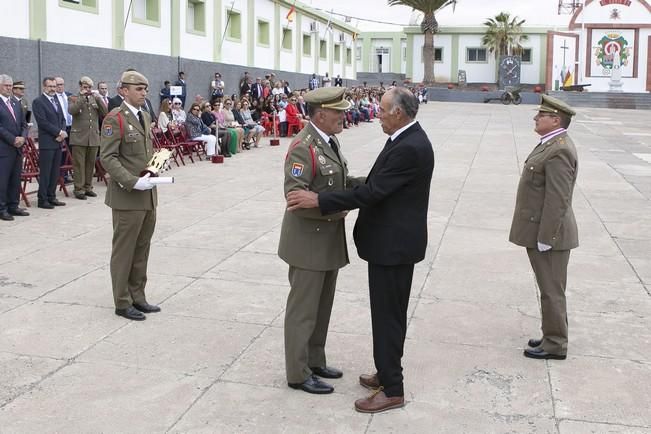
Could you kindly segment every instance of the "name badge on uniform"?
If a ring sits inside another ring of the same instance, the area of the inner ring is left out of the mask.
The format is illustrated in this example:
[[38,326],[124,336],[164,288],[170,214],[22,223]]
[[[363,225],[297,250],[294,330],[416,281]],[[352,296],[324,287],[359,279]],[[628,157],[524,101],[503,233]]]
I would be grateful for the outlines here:
[[303,173],[304,166],[302,165],[304,164],[297,163],[292,163],[292,168],[291,170],[292,176],[296,177],[300,177]]

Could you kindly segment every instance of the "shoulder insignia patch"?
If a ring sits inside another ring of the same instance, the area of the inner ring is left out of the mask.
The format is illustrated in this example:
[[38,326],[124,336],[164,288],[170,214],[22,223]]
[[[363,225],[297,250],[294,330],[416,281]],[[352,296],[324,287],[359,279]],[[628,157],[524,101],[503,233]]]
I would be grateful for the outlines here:
[[292,163],[292,171],[291,169],[292,176],[296,177],[300,177],[303,173],[304,168],[303,164],[297,163],[293,162],[295,163]]
[[105,124],[103,127],[103,135],[109,137],[113,135],[113,133],[112,126],[109,124]]

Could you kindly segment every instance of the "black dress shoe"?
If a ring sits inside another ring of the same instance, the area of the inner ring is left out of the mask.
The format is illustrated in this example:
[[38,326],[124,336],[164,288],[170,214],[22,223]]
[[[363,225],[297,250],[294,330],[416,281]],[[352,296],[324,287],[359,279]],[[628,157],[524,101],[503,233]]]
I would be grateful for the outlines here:
[[9,209],[8,212],[10,215],[15,216],[29,216],[30,214],[25,209],[21,208],[16,208],[14,209]]
[[561,360],[565,360],[567,356],[565,355],[553,354],[549,353],[538,347],[539,348],[528,348],[524,350],[524,356],[529,358],[540,359],[548,359]]
[[327,367],[320,368],[322,367],[315,367],[309,368],[312,370],[313,374],[323,378],[334,379],[340,378],[343,376],[343,372],[339,369],[325,366]]
[[54,206],[65,206],[66,204],[67,203],[57,200],[59,199],[53,199],[55,200],[50,200],[49,203]]
[[532,338],[528,340],[528,346],[532,348],[539,347],[542,343],[542,339],[538,339]]
[[129,308],[123,309],[116,309],[115,314],[131,320],[140,321],[145,320],[146,316],[142,313],[131,306],[127,307]]
[[83,200],[87,200],[87,198],[85,194],[83,193],[75,193],[74,195],[76,199]]
[[48,202],[41,202],[43,203],[38,203],[38,208],[49,209],[54,209],[54,205],[53,205]]
[[0,211],[0,220],[9,221],[13,221],[14,219],[14,218],[10,213],[6,211],[2,211],[1,213]]
[[87,191],[83,194],[85,194],[85,196],[92,197],[97,197],[97,194],[93,191]]
[[160,312],[161,308],[158,306],[150,304],[146,302],[142,304],[134,303],[133,302],[133,307],[139,311],[145,313],[153,313]]
[[334,387],[318,379],[315,375],[311,375],[302,383],[288,383],[288,386],[294,389],[299,389],[304,391],[308,393],[317,394],[328,394],[334,392]]

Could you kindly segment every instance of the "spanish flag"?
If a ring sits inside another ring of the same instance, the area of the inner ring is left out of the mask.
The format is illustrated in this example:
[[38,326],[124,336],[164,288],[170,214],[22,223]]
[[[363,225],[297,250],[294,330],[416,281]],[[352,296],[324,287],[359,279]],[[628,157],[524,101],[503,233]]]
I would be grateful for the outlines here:
[[287,18],[288,22],[293,22],[296,14],[295,6],[293,5],[292,5],[287,15],[286,16],[286,20]]
[[566,86],[572,86],[573,84],[573,77],[570,71],[568,70],[564,79],[564,81],[563,85]]

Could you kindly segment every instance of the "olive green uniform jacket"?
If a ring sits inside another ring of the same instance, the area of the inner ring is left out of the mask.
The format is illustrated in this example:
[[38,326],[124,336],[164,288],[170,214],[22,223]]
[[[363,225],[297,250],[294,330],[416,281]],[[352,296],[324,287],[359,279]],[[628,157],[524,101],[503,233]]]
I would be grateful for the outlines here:
[[99,119],[106,115],[105,109],[100,97],[79,95],[74,97],[69,97],[68,102],[68,110],[72,117],[72,122],[69,143],[72,146],[80,146],[95,147],[100,146],[99,127]]
[[[289,265],[308,270],[323,271],[338,269],[349,263],[344,222],[345,213],[339,213],[323,216],[318,208],[285,211],[282,224],[278,255]],[[314,192],[342,190],[364,182],[364,178],[352,178],[348,176],[347,163],[340,149],[341,162],[329,144],[324,142],[322,138],[310,123],[298,134],[290,146],[284,166],[285,179],[284,184],[285,196],[289,191],[308,189]]]
[[573,190],[576,182],[578,170],[577,154],[574,144],[566,133],[561,133],[550,140],[537,146],[530,154],[525,162],[521,177],[519,182],[513,219],[509,239],[514,244],[536,250],[538,242],[552,246],[552,250],[568,250],[578,247],[578,230],[572,207]]
[[[146,167],[153,154],[152,142],[148,132],[144,131],[138,119],[123,102],[120,107],[114,109],[106,116],[102,125],[100,155],[102,164],[110,176],[105,201],[106,205],[116,210],[154,210],[157,205],[157,188],[143,191],[133,189],[140,176],[140,174]],[[151,121],[149,114],[143,111],[145,126],[150,125]]]

